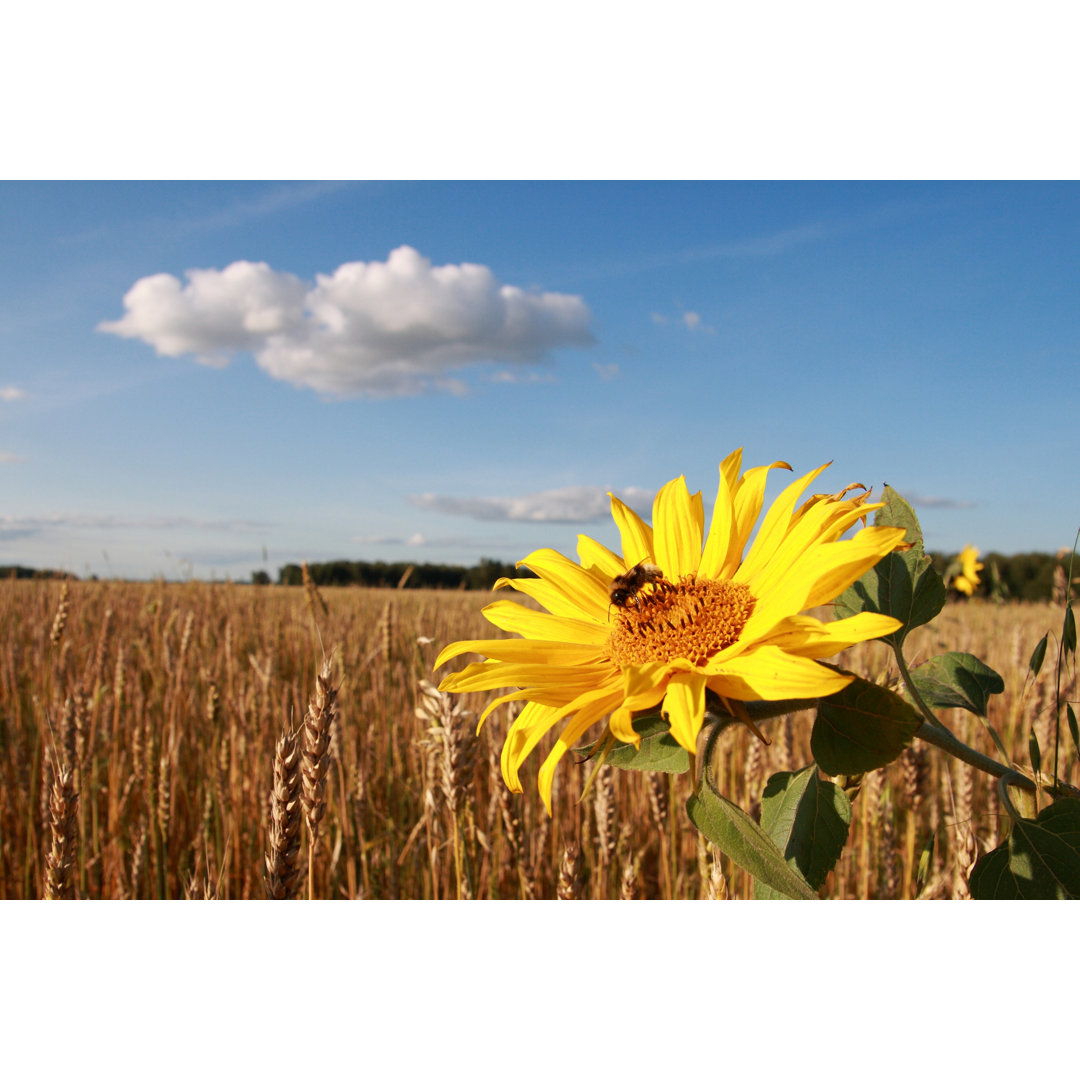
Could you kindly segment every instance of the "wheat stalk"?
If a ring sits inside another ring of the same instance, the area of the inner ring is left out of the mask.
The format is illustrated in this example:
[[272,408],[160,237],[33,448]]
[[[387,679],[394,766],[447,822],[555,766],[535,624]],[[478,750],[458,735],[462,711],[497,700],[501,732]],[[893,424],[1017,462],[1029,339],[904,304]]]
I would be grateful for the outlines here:
[[456,701],[448,694],[441,692],[426,680],[419,680],[420,696],[415,712],[418,719],[435,722],[429,730],[442,744],[440,767],[441,790],[446,804],[453,818],[455,868],[458,898],[465,899],[472,891],[463,837],[463,828],[478,756],[479,744],[472,729],[471,713],[465,710],[460,700]]
[[73,873],[77,852],[77,813],[78,795],[74,788],[72,767],[66,763],[60,763],[55,770],[49,807],[50,815],[51,846],[46,856],[44,883],[44,898],[51,900],[74,899]]
[[584,862],[578,844],[572,840],[566,845],[560,865],[557,889],[557,900],[576,900],[581,898],[584,886]]
[[294,899],[298,893],[301,876],[299,855],[301,840],[301,823],[302,813],[300,801],[301,771],[301,756],[297,733],[284,731],[277,743],[273,771],[273,785],[271,796],[270,824],[267,841],[265,888],[268,899],[283,900]]
[[325,789],[330,761],[330,742],[337,691],[331,684],[331,669],[329,661],[325,661],[317,677],[316,691],[309,704],[302,727],[301,772],[301,803],[309,835],[308,890],[309,899],[314,899],[314,859],[321,823],[326,807]]

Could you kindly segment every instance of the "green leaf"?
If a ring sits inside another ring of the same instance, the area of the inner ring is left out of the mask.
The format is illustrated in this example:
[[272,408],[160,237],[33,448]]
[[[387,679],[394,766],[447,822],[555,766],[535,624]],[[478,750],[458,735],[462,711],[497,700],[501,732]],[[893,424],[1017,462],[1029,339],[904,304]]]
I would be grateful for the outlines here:
[[935,657],[913,669],[911,675],[919,694],[930,708],[962,708],[985,718],[990,695],[1004,692],[1004,682],[1001,676],[970,653],[949,652]]
[[932,568],[929,557],[918,555],[913,550],[901,553],[894,552],[887,555],[837,598],[834,609],[838,619],[866,611],[889,615],[900,620],[904,625],[892,634],[880,638],[897,649],[911,630],[932,620],[944,605],[946,594],[943,580]]
[[921,715],[905,700],[890,690],[856,677],[850,685],[821,701],[811,735],[811,748],[815,761],[828,775],[853,774],[871,771],[895,760],[909,744],[923,721]]
[[979,858],[972,872],[969,882],[969,889],[974,900],[1018,900],[1023,898],[1016,881],[1010,871],[1010,857],[1008,841]]
[[775,844],[749,815],[706,783],[687,801],[687,812],[693,824],[702,834],[734,862],[750,873],[753,877],[783,896],[796,899],[817,899],[816,894],[798,871],[788,864]]
[[[843,791],[835,784],[818,778],[818,765],[814,764],[800,771],[777,773],[770,777],[762,794],[761,809],[761,827],[783,854],[788,864],[797,868],[813,888],[820,888],[843,851],[852,818],[851,804]],[[769,886],[755,882],[755,899],[777,899],[777,895]]]
[[890,485],[885,484],[881,501],[885,504],[875,513],[874,524],[879,526],[894,527],[901,527],[905,529],[905,542],[910,544],[922,556],[924,549],[924,542],[917,516],[908,502]]
[[1035,648],[1029,661],[1029,668],[1033,676],[1038,675],[1044,661],[1048,643],[1049,634],[1045,633]]
[[941,576],[932,568],[930,557],[924,554],[922,534],[915,515],[909,504],[886,484],[883,498],[885,505],[875,513],[874,525],[905,528],[905,540],[913,545],[909,551],[889,553],[839,596],[835,603],[836,618],[843,618],[866,611],[890,615],[905,624],[892,634],[880,639],[898,649],[909,631],[932,620],[945,604],[946,592]]
[[[641,748],[616,740],[612,749],[604,760],[606,764],[625,769],[671,773],[683,773],[689,770],[689,756],[686,750],[671,736],[668,723],[659,714],[634,717],[633,727],[641,736]],[[573,752],[582,760],[590,758],[603,740],[599,740],[586,746],[573,748]]]
[[977,899],[1080,899],[1080,801],[1063,798],[1046,807],[1034,820],[1025,818],[1015,819],[1007,842],[978,859],[969,883],[972,896]]

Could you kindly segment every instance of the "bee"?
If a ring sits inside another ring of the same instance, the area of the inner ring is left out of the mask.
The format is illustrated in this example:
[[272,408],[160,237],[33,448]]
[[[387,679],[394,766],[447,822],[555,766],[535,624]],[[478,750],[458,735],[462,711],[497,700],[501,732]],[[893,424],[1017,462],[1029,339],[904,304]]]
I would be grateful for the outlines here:
[[639,562],[625,573],[612,579],[609,589],[610,603],[616,607],[625,608],[632,602],[641,610],[640,591],[647,583],[664,582],[663,572],[658,566],[645,562]]

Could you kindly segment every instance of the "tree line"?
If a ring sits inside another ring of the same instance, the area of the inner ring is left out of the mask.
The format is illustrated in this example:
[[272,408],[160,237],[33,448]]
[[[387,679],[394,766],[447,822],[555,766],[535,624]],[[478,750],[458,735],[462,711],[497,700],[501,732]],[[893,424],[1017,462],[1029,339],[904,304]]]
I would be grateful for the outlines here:
[[[527,569],[484,557],[477,565],[470,567],[451,564],[342,560],[307,564],[310,577],[318,587],[351,585],[364,587],[490,590],[500,577],[533,576]],[[974,595],[986,599],[1036,601],[1060,599],[1065,578],[1069,571],[1069,553],[1061,556],[1037,552],[1003,555],[992,552],[979,557],[984,566]],[[76,575],[57,570],[32,568],[20,565],[0,566],[0,578],[77,579]],[[277,584],[300,585],[303,580],[302,565],[289,563],[279,569]],[[932,563],[941,574],[953,557],[931,552]],[[256,585],[271,585],[271,574],[259,569],[250,576]],[[1080,562],[1072,568],[1073,579],[1080,578]],[[1073,594],[1080,592],[1080,582],[1074,582]]]
[[[516,568],[514,564],[485,558],[474,567],[447,564],[341,560],[307,564],[310,579],[318,586],[356,585],[364,587],[490,590],[500,577],[533,576],[529,570]],[[291,563],[279,568],[278,585],[300,585],[303,581],[303,566]],[[255,583],[269,584],[269,576],[263,570],[253,573]]]

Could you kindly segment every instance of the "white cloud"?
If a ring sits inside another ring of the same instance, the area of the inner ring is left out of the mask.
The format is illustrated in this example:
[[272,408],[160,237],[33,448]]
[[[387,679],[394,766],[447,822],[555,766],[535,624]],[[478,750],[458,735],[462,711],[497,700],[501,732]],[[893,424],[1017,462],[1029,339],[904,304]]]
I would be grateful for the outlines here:
[[24,458],[11,452],[4,451],[0,451],[0,464],[14,464],[24,462]]
[[0,401],[12,402],[26,398],[28,396],[26,392],[13,386],[8,386],[4,387],[0,387]]
[[251,352],[262,369],[274,378],[336,396],[399,396],[431,389],[461,393],[466,387],[456,373],[478,363],[540,364],[558,347],[591,345],[590,311],[579,295],[529,291],[499,282],[487,266],[467,263],[438,266],[409,246],[394,249],[385,262],[347,262],[330,274],[317,274],[314,288],[263,263],[236,262],[221,270],[187,271],[187,285],[167,273],[139,279],[124,297],[124,317],[98,325],[102,331],[145,341],[163,356],[193,355],[199,362],[217,366],[228,363],[237,352]]
[[[552,490],[511,497],[477,497],[467,498],[429,494],[412,495],[410,501],[417,507],[442,513],[488,521],[514,521],[568,523],[595,521],[610,515],[610,501],[607,488],[592,486],[579,486]],[[651,508],[654,492],[632,487],[613,492],[619,499],[636,510],[645,511]]]
[[593,368],[602,380],[606,381],[610,381],[616,378],[620,372],[620,366],[616,363],[606,363],[608,364],[593,363]]
[[151,516],[139,518],[127,518],[113,514],[91,514],[75,512],[28,516],[0,515],[0,540],[62,530],[110,529],[127,530],[149,529],[158,530],[174,530],[190,528],[229,532],[243,532],[263,530],[269,527],[266,523],[237,519],[201,519],[178,516]]
[[[701,332],[710,334],[715,332],[713,327],[705,324],[702,320],[700,313],[692,310],[681,310],[677,320],[688,332]],[[655,325],[665,325],[672,321],[669,317],[654,311],[650,317]]]

